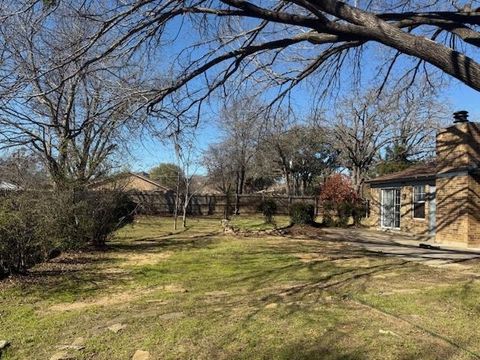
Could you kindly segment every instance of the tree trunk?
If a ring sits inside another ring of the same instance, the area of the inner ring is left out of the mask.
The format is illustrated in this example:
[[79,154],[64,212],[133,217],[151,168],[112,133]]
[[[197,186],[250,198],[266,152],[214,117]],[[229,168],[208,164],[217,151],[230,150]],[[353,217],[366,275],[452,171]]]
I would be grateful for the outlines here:
[[289,198],[291,195],[291,180],[289,172],[285,168],[284,170],[284,174],[286,182],[287,190],[286,188],[286,193]]
[[240,195],[243,194],[243,190],[245,179],[245,169],[242,167],[240,171],[237,172],[236,181],[236,187],[235,208],[234,212],[236,216],[240,214]]
[[179,202],[180,196],[179,197],[180,182],[180,173],[178,170],[177,177],[176,191],[175,198],[174,219],[174,230],[177,230],[178,212]]
[[182,221],[182,227],[185,228],[186,226],[186,217],[188,204],[184,204],[183,210]]
[[185,194],[183,208],[182,223],[182,227],[184,228],[186,227],[186,223],[187,213],[189,202],[191,198],[189,192],[189,188],[190,182],[188,179],[185,184]]
[[230,210],[230,206],[231,200],[230,202],[231,189],[227,189],[227,190],[225,193],[225,203],[224,214],[224,218],[225,220],[229,220]]
[[308,179],[304,178],[302,180],[302,187],[301,192],[302,196],[305,196],[306,194],[306,190],[308,185],[307,184],[307,180]]
[[362,187],[364,180],[364,173],[363,169],[358,166],[353,166],[352,171],[352,176],[354,189],[357,195],[361,196],[362,194],[361,193]]

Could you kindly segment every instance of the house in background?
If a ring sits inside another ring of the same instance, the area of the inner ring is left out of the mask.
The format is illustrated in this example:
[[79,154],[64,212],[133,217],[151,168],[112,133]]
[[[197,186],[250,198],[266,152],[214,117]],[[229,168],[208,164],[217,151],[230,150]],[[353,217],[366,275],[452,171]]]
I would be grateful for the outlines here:
[[165,193],[169,193],[173,191],[168,188],[149,178],[147,173],[140,173],[126,172],[124,173],[118,174],[110,178],[97,183],[93,185],[93,188],[98,189],[120,189],[124,191],[153,191]]
[[480,124],[468,121],[468,112],[462,111],[454,114],[454,125],[441,130],[436,137],[436,161],[429,164],[414,166],[404,171],[379,177],[369,181],[370,189],[370,213],[368,221],[372,227],[409,233],[436,243],[472,247],[480,247]]

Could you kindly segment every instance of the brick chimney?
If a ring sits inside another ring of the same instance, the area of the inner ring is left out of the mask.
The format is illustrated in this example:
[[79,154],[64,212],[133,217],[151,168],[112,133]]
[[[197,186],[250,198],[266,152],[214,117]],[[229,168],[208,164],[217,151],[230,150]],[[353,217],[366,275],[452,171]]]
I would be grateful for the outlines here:
[[454,112],[454,125],[441,130],[437,135],[436,152],[437,152],[438,172],[443,173],[451,171],[457,171],[461,169],[474,168],[478,168],[480,163],[480,124],[468,121],[468,113],[465,111]]
[[436,143],[437,165],[436,194],[436,242],[443,243],[458,243],[463,246],[480,247],[480,124],[468,121],[468,113],[464,111],[454,112],[454,125],[438,131]]

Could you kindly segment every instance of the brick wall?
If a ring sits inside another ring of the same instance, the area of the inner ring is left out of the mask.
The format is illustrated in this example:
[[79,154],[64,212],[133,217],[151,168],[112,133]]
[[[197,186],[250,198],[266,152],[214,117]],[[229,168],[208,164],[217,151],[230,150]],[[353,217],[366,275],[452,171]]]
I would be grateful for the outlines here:
[[469,176],[469,197],[468,195],[469,203],[468,202],[469,209],[469,224],[468,245],[474,247],[480,247],[480,174],[476,173]]
[[461,176],[458,175],[450,177],[440,177],[436,179],[437,187],[437,227],[436,242],[443,243],[468,243],[468,205],[468,193],[469,175]]
[[369,216],[365,219],[364,224],[367,226],[375,228],[380,228],[380,216],[381,202],[380,204],[381,196],[380,189],[376,188],[370,188],[366,193],[370,195],[368,199],[369,203]]
[[[436,232],[435,241],[439,243],[475,247],[480,247],[480,124],[467,122],[453,125],[440,131],[437,136],[436,152],[437,157],[436,200]],[[412,197],[413,186],[406,184],[401,184],[401,231],[420,236],[427,236],[429,232],[429,215],[430,205],[427,200],[425,220],[414,219],[412,215],[413,208]],[[367,223],[372,226],[380,227],[380,212],[381,186],[370,189],[371,199],[370,217]]]
[[[429,216],[430,204],[428,200],[426,200],[425,205],[425,216],[423,219],[413,218],[413,186],[411,185],[401,187],[401,230],[412,234],[416,236],[423,237],[428,237],[429,233]],[[427,194],[430,190],[430,186],[426,184],[425,191]]]
[[467,168],[477,167],[480,162],[480,124],[469,122],[467,123],[460,123],[441,130],[437,135],[436,144],[436,148],[438,168],[438,173],[445,173]]
[[440,131],[437,137],[437,161],[438,165],[437,172],[437,231],[436,242],[449,244],[450,243],[465,246],[480,246],[480,178],[478,174],[478,169],[480,162],[480,124],[470,122],[457,124]]
[[[401,207],[400,214],[400,231],[405,232],[420,238],[425,238],[429,237],[429,216],[430,204],[428,199],[425,204],[425,219],[418,219],[413,217],[413,185],[405,184],[400,186],[400,203]],[[373,187],[370,191],[370,215],[366,221],[366,225],[380,229],[381,229],[381,187]],[[430,186],[426,184],[426,193],[430,192]]]

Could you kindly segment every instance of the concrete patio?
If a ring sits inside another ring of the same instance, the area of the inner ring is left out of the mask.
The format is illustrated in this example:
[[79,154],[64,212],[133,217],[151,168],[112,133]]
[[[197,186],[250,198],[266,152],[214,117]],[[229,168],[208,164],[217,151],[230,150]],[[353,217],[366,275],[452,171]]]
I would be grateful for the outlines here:
[[[322,238],[332,241],[337,241],[346,242],[354,246],[362,248],[364,251],[394,257],[399,257],[406,260],[413,261],[418,261],[429,265],[436,266],[456,264],[468,267],[467,261],[476,259],[480,259],[480,249],[468,249],[445,246],[426,241],[420,241],[410,236],[393,232],[386,232],[374,230],[350,228],[347,229],[335,228],[322,229]],[[421,247],[421,244],[433,247],[429,248]]]

